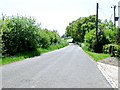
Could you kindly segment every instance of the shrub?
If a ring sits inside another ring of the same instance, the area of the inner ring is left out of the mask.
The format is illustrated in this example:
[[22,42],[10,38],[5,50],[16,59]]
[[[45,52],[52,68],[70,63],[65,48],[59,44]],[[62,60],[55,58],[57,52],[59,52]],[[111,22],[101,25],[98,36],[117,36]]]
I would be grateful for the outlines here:
[[120,46],[116,44],[106,44],[108,45],[104,45],[103,48],[103,52],[105,53],[109,53],[110,47],[111,46],[115,47],[114,48],[113,52],[111,54],[116,56],[120,55]]
[[116,36],[115,34],[116,39],[116,43],[120,45],[120,28],[117,28],[116,31]]
[[116,34],[115,36],[116,32],[116,30],[109,29],[105,29],[103,30],[105,35],[108,40],[109,43],[115,43]]
[[94,36],[92,44],[92,49],[93,47],[94,52],[101,53],[102,53],[103,44],[104,45],[109,43],[109,42],[104,33],[101,29],[100,31],[99,29],[97,39],[96,36]]
[[27,51],[33,51],[37,49],[38,48],[46,48],[50,46],[52,44],[61,42],[60,41],[60,37],[57,33],[56,31],[50,31],[46,29],[41,29],[39,24],[36,24],[36,23],[35,19],[31,18],[32,17],[16,16],[11,16],[9,17],[5,16],[7,17],[3,16],[5,17],[1,19],[0,20],[1,21],[3,22],[0,24],[1,27],[2,25],[2,28],[0,28],[2,32],[1,31],[2,38],[2,42],[4,43],[0,44],[4,47],[3,48],[4,53],[3,54],[15,55],[17,53]]
[[87,50],[92,51],[93,51],[92,48],[93,38],[95,35],[95,29],[91,30],[90,32],[86,32],[84,39],[85,46]]
[[41,37],[40,43],[42,48],[46,48],[50,46],[50,38],[48,34],[43,30],[40,32],[42,32]]
[[105,35],[103,31],[101,30],[98,31],[98,37],[97,35],[98,39],[96,38],[95,29],[91,30],[90,32],[86,32],[84,40],[85,45],[87,49],[87,50],[92,51],[99,53],[103,52],[102,51],[103,45],[110,43],[109,42]]
[[4,45],[4,47],[3,47],[6,53],[13,55],[18,52],[24,51],[28,50],[27,51],[36,49],[37,42],[35,36],[35,32],[36,34],[38,29],[35,25],[35,21],[34,19],[21,16],[13,16],[11,17],[7,17],[4,19],[3,28],[2,26],[2,31],[3,33],[2,38]]

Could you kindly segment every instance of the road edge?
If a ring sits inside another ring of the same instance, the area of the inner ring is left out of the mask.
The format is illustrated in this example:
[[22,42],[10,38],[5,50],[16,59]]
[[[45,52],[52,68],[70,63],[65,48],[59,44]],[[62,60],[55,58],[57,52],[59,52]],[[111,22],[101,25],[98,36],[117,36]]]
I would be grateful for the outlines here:
[[118,68],[117,66],[110,65],[98,62],[97,61],[97,66],[98,68],[106,79],[108,83],[113,87],[111,88],[118,88],[118,83],[116,83],[114,79],[109,76],[110,73],[106,72],[107,70],[108,72],[108,67],[110,70],[110,66],[112,68],[116,68],[118,71],[117,67]]
[[[111,85],[112,88],[116,88],[114,89],[117,90],[115,89],[120,90],[118,84],[117,82],[117,86],[116,84],[112,78],[110,78],[110,77],[107,73],[105,69],[107,68],[103,68],[101,64],[105,64],[103,65],[106,66],[106,64],[102,63],[96,61],[89,55],[82,49],[89,57],[91,60],[91,61],[95,62],[98,68],[102,74],[105,78],[107,82]],[[108,64],[109,66],[118,67],[116,66],[110,65]]]

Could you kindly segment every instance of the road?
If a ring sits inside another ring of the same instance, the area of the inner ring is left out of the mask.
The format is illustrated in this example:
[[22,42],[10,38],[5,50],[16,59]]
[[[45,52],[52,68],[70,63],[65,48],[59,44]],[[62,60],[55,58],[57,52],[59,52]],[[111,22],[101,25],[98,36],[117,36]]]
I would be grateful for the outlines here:
[[5,65],[2,66],[2,81],[3,88],[111,88],[111,87],[107,82],[106,80],[97,67],[97,66],[96,62],[89,57],[80,47],[74,44],[70,44],[70,45],[61,49],[46,53],[40,55],[35,57],[20,61]]

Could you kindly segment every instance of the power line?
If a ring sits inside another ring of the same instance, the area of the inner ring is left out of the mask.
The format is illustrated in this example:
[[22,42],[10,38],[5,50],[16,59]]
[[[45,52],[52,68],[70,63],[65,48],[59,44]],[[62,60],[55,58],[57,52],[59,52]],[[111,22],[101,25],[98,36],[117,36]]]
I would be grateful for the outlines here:
[[108,17],[103,11],[100,7],[99,9],[100,13],[104,16],[104,18]]
[[113,15],[112,13],[110,19],[110,21]]
[[[99,10],[102,15],[105,19],[107,19],[111,20],[111,19],[113,15],[113,13],[112,13],[109,15],[105,13],[106,11],[101,7],[104,7],[104,4],[102,4],[99,6]],[[112,12],[109,10],[108,10],[108,11]]]

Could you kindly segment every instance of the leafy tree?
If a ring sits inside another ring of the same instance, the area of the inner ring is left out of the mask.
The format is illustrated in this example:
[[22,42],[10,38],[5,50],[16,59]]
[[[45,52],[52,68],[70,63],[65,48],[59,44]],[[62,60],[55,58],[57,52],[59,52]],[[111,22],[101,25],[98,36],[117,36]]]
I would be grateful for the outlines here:
[[4,23],[2,29],[3,33],[2,38],[4,45],[5,45],[4,48],[6,51],[6,53],[13,54],[15,54],[17,52],[32,50],[36,49],[37,46],[36,45],[37,41],[36,43],[35,33],[36,33],[38,29],[35,25],[35,21],[34,19],[20,16],[14,16],[10,17],[6,17],[4,21]]
[[92,51],[93,51],[92,47],[93,39],[95,36],[95,29],[91,30],[90,32],[86,32],[84,40],[84,43],[87,49],[87,50]]
[[116,38],[116,42],[119,46],[120,44],[120,28],[118,28],[117,27],[115,36]]
[[71,36],[73,38],[73,42],[79,42],[83,43],[83,41],[87,49],[95,52],[102,52],[103,45],[111,43],[117,43],[115,42],[119,43],[120,40],[119,39],[120,36],[119,35],[120,29],[115,29],[115,28],[112,21],[108,21],[106,20],[102,22],[103,21],[99,19],[98,22],[99,22],[98,33],[98,39],[96,39],[96,31],[95,20],[96,22],[95,18],[95,15],[90,15],[92,16],[80,18],[68,24],[70,25],[66,27],[66,35]]
[[69,23],[69,26],[66,27],[66,34],[67,36],[71,36],[73,38],[73,42],[84,42],[84,37],[87,30],[88,32],[95,28],[95,15],[90,15],[92,16],[76,19],[78,20],[71,22],[73,23]]
[[4,53],[2,54],[7,54],[14,55],[19,52],[29,51],[36,50],[38,48],[47,48],[51,45],[57,43],[61,42],[60,41],[60,37],[56,31],[50,31],[46,29],[42,29],[40,28],[40,24],[36,24],[36,20],[34,18],[21,16],[5,16],[1,18],[0,21],[2,21],[1,25],[0,26],[2,26],[1,29],[2,33],[0,34],[2,35],[3,49]]
[[97,36],[94,36],[92,42],[93,40],[92,44],[92,47],[93,51],[98,53],[102,53],[103,44],[104,45],[109,43],[109,42],[104,33],[102,30],[99,30],[97,38],[98,36],[98,40],[96,37]]

